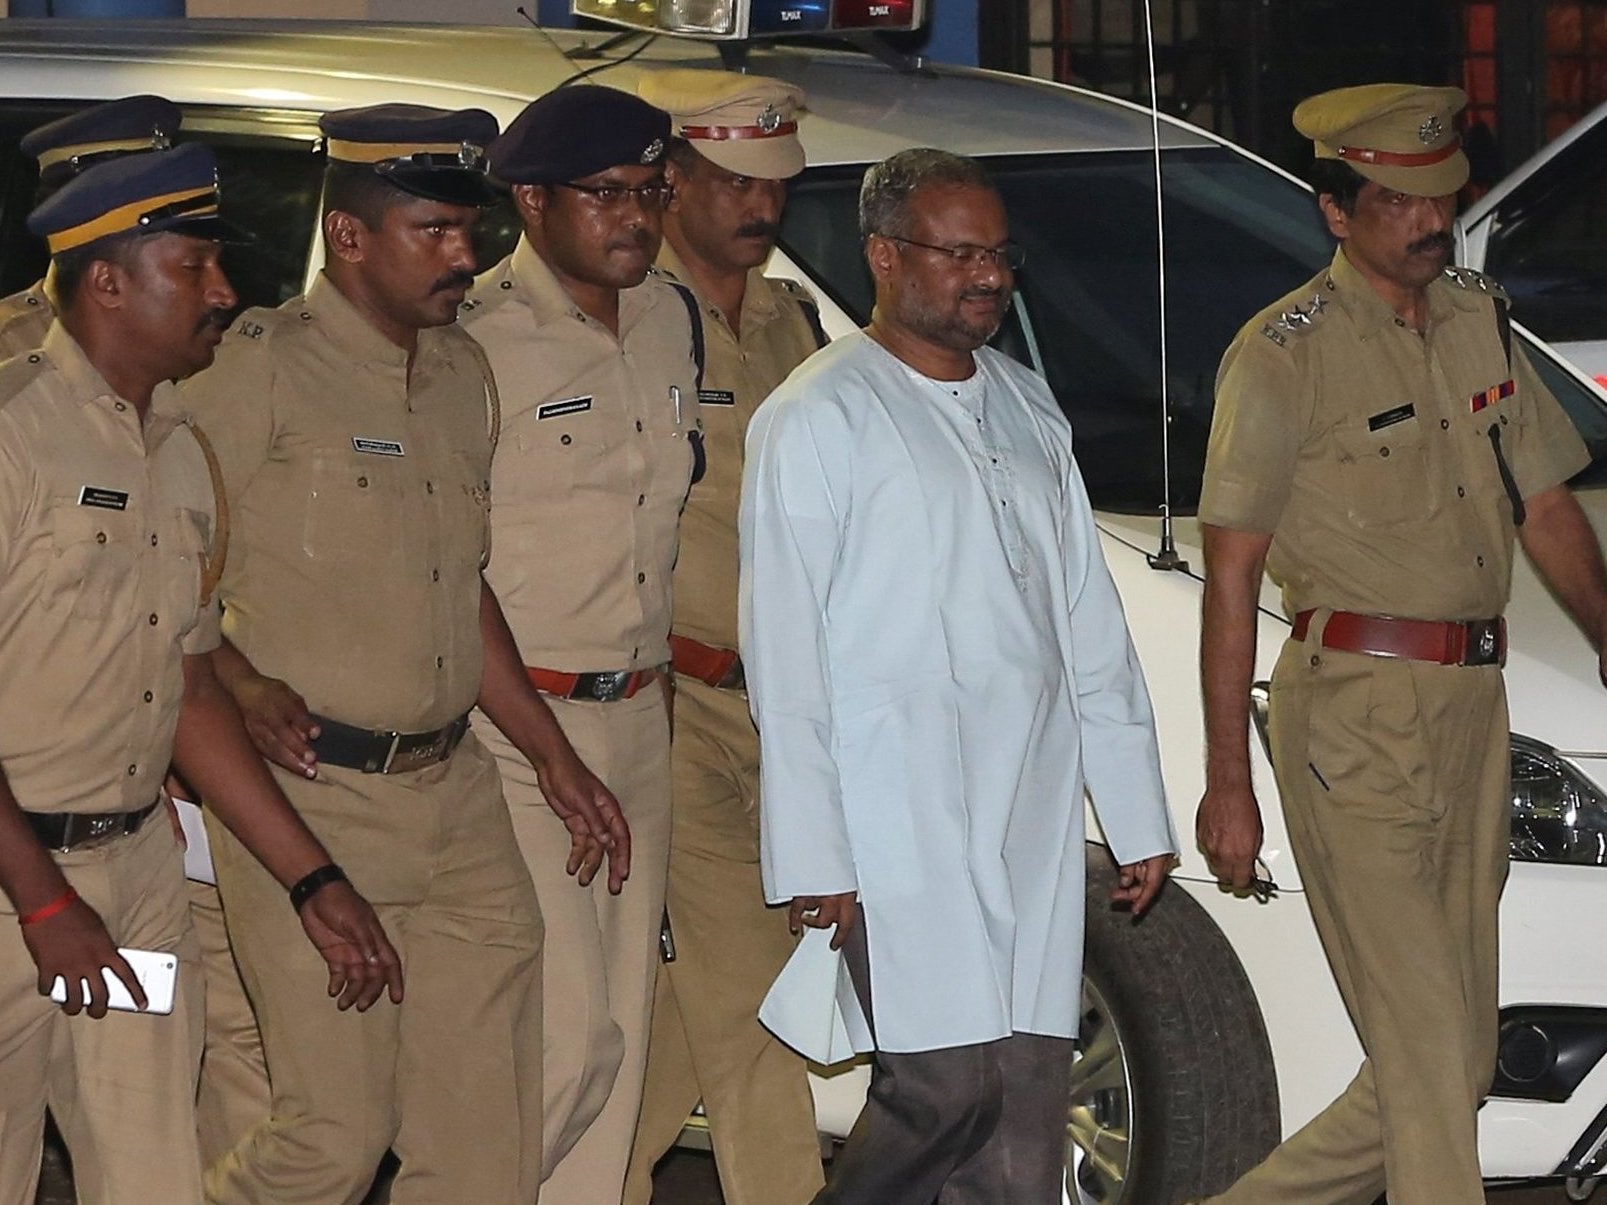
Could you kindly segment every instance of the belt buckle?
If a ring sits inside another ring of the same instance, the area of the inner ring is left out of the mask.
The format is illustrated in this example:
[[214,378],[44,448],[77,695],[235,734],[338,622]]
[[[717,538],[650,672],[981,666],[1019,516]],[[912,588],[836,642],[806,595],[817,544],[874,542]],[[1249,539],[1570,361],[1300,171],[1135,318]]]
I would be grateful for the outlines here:
[[1501,658],[1499,622],[1479,621],[1466,624],[1467,637],[1464,666],[1483,666],[1497,664]]
[[381,773],[392,773],[412,771],[441,761],[445,750],[447,731],[436,732],[427,742],[420,745],[406,748],[402,747],[403,738],[401,734],[396,735]]
[[72,817],[64,826],[62,843],[54,852],[67,853],[97,848],[124,832],[127,817],[123,814],[105,814],[85,816],[80,814]]
[[597,672],[591,684],[591,697],[596,701],[605,703],[616,701],[624,696],[634,676],[634,671],[628,670]]

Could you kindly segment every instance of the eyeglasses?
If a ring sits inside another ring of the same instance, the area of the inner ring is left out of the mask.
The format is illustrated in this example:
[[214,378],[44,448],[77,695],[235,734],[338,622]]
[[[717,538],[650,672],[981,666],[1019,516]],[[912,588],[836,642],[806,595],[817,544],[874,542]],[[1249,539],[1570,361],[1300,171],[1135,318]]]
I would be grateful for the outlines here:
[[902,244],[941,253],[947,257],[955,267],[967,270],[974,270],[986,264],[1015,271],[1023,266],[1025,259],[1025,249],[1015,242],[1007,241],[996,247],[984,247],[972,244],[936,245],[884,233],[883,238]]
[[634,187],[619,185],[588,186],[576,183],[559,182],[557,186],[585,194],[594,200],[600,207],[613,209],[622,206],[628,198],[634,198],[646,209],[662,208],[667,204],[671,194],[671,187],[665,183],[652,184]]
[[1254,872],[1249,885],[1249,891],[1259,903],[1266,904],[1278,893],[1279,889],[1264,861],[1258,857],[1254,863]]

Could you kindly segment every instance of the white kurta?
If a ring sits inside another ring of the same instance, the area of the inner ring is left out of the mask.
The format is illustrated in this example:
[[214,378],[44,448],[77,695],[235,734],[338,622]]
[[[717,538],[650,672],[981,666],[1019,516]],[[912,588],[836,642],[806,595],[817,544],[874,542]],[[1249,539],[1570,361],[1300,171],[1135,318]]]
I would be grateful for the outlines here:
[[1084,784],[1113,851],[1123,864],[1177,849],[1163,794],[1151,705],[1070,447],[1072,431],[1043,381],[1012,360],[985,348],[969,381],[941,382],[919,375],[862,333],[838,340],[802,365],[760,408],[749,430],[740,520],[742,653],[762,747],[762,869],[768,899],[858,891],[866,917],[877,1046],[896,1053],[992,1041],[1015,1031],[1071,1038],[1078,1033],[1084,902]]

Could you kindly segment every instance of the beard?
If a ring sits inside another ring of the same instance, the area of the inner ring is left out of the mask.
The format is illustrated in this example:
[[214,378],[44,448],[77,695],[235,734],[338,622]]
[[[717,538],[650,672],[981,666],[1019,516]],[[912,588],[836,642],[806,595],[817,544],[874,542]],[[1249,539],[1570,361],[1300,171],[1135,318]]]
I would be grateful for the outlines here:
[[[924,340],[956,352],[973,352],[987,343],[1001,326],[1011,303],[1011,292],[1002,288],[971,287],[963,290],[946,303],[920,294],[908,296],[898,317],[907,328]],[[966,300],[995,299],[998,303],[993,313],[971,317],[963,309]]]

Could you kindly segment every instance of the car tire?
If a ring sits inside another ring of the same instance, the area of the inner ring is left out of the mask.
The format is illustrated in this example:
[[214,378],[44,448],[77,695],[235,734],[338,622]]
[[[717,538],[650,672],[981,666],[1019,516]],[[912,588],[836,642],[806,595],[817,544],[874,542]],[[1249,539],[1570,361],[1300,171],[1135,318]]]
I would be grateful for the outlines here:
[[1109,904],[1117,873],[1103,847],[1089,847],[1085,930],[1083,1051],[1073,1072],[1067,1158],[1069,1196],[1078,1205],[1171,1205],[1223,1190],[1276,1146],[1280,1133],[1278,1090],[1269,1042],[1254,992],[1230,944],[1204,910],[1176,884],[1170,884],[1141,923]]

